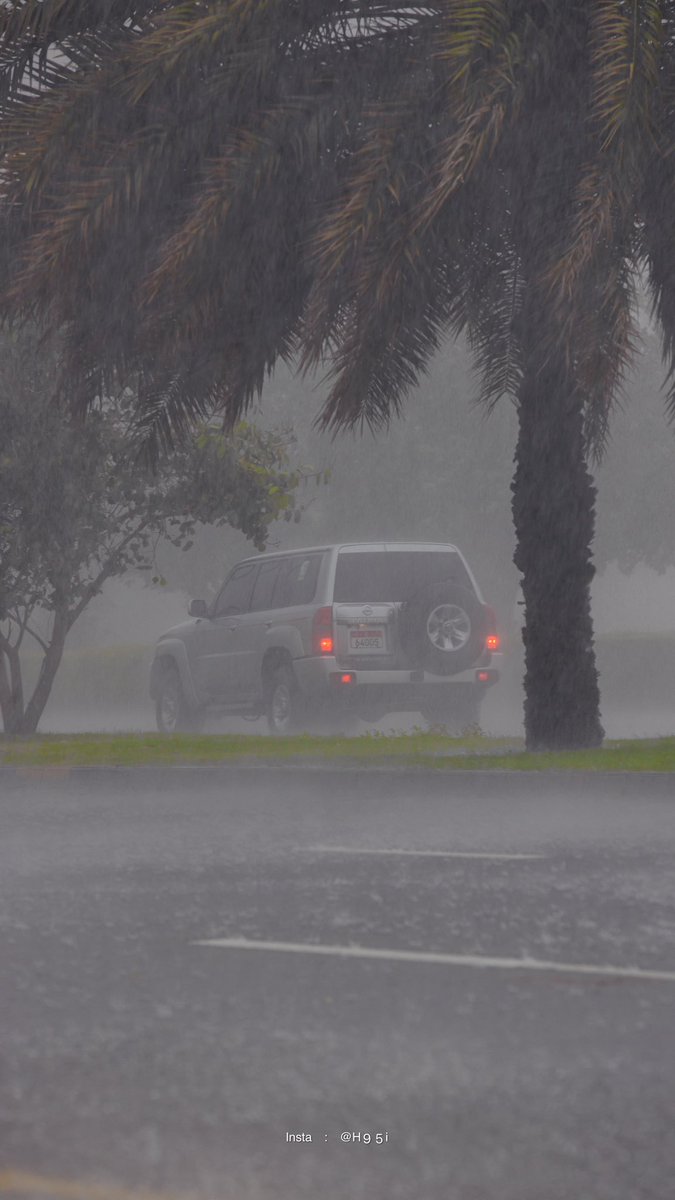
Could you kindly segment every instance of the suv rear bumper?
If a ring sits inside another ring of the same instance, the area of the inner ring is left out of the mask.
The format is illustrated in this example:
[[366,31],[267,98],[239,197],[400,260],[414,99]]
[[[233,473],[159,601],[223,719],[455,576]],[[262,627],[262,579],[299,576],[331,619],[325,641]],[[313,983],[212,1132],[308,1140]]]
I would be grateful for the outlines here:
[[[451,676],[439,676],[425,670],[395,669],[352,669],[339,665],[337,659],[331,656],[311,657],[295,660],[293,666],[300,689],[306,695],[318,695],[361,692],[394,694],[404,700],[408,695],[412,698],[428,695],[430,689],[452,692],[458,689],[477,688],[483,691],[495,684],[499,678],[502,654],[493,653],[469,669]],[[339,681],[343,675],[351,675],[352,681],[343,684]],[[487,673],[489,678],[485,680],[478,680],[479,671]]]

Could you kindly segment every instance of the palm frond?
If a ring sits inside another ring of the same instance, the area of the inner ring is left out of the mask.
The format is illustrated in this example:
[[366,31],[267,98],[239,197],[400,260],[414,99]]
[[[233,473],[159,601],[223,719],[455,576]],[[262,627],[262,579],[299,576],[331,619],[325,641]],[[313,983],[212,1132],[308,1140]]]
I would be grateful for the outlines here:
[[395,270],[388,272],[386,295],[375,286],[372,292],[360,291],[339,313],[326,342],[327,348],[333,340],[334,350],[327,378],[333,382],[319,419],[321,427],[335,429],[359,425],[377,429],[398,413],[405,397],[419,380],[448,330],[458,333],[463,323],[463,305],[458,299],[459,272],[451,254],[438,236],[427,235],[425,246],[420,245],[414,264],[406,259],[399,259]]
[[491,57],[498,48],[503,46],[509,35],[512,14],[504,0],[487,0],[479,5],[470,0],[446,0],[441,7],[443,19],[436,23],[433,54],[450,65],[453,80],[467,85],[473,71]]
[[143,378],[139,381],[137,413],[135,424],[130,433],[130,440],[140,461],[154,468],[160,454],[170,452],[177,445],[185,441],[197,424],[211,416],[218,394],[205,395],[191,391],[181,373],[162,372],[147,379]]
[[394,95],[382,94],[379,103],[363,107],[358,142],[352,153],[336,155],[335,185],[320,208],[322,219],[313,233],[308,255],[312,281],[303,327],[303,367],[307,369],[321,364],[325,346],[331,343],[345,306],[368,294],[380,308],[395,284],[402,263],[414,264],[426,234],[416,229],[411,218],[416,198],[423,192],[428,178],[427,167],[440,131],[438,74],[428,69],[416,81],[414,96],[407,103]]
[[664,5],[657,0],[634,0],[629,5],[621,0],[595,0],[590,30],[591,80],[592,96],[589,116],[596,129],[601,150],[606,151],[633,126],[633,133],[648,135],[652,102],[658,93],[661,53],[664,42]]
[[[305,186],[305,174],[308,170],[314,180],[330,140],[336,101],[329,95],[291,97],[263,115],[253,127],[234,130],[223,154],[204,166],[198,190],[179,226],[157,250],[157,263],[142,284],[140,304],[157,307],[155,320],[178,319],[190,305],[201,278],[215,279],[228,270],[227,261],[233,250],[236,255],[243,231],[254,210],[263,228],[272,216],[283,251],[288,255],[290,271],[299,260],[287,222],[308,203],[297,199]],[[315,183],[308,196],[317,192]]]
[[627,373],[635,358],[639,345],[636,320],[635,268],[629,250],[624,255],[613,253],[605,263],[596,288],[585,287],[583,309],[577,309],[575,345],[576,351],[575,372],[584,401],[586,452],[597,462],[601,461],[607,448],[611,417],[614,407],[622,402]]
[[[652,316],[656,319],[661,333],[663,357],[666,370],[666,412],[670,422],[675,424],[675,244],[668,221],[664,220],[664,214],[671,212],[675,203],[675,159],[672,154],[663,153],[653,157],[645,177],[641,203],[640,247],[642,258],[646,266]],[[664,131],[668,141],[672,139],[672,115]]]
[[108,34],[125,29],[131,31],[168,6],[169,0],[37,0],[8,0],[0,9],[0,111],[8,100],[39,93],[53,86],[58,69],[80,68],[86,55],[99,57]]
[[431,183],[419,206],[417,219],[421,226],[431,223],[455,194],[470,178],[481,162],[492,154],[499,143],[505,127],[517,117],[530,70],[531,49],[526,53],[525,31],[515,23],[507,5],[497,0],[481,5],[456,0],[448,5],[447,19],[440,24],[432,55],[447,68],[445,101],[452,115],[451,130],[439,146],[435,161],[430,168]]
[[[160,446],[197,415],[216,405],[230,423],[245,410],[277,358],[299,355],[304,368],[330,362],[331,394],[321,419],[328,426],[381,423],[397,411],[444,335],[467,328],[481,374],[480,393],[488,408],[520,387],[523,366],[525,294],[534,292],[549,314],[549,332],[586,404],[588,446],[599,450],[633,345],[632,280],[640,254],[647,260],[671,366],[675,366],[675,297],[667,275],[675,265],[666,234],[656,226],[675,198],[670,172],[675,95],[667,73],[674,54],[670,0],[537,0],[537,4],[492,0],[205,0],[195,3],[143,0],[19,0],[0,5],[0,200],[3,228],[0,275],[5,311],[45,318],[68,339],[67,371],[82,408],[101,386],[128,375],[139,384],[141,429]],[[642,181],[652,171],[660,202],[645,196]]]
[[592,270],[594,255],[615,238],[622,239],[621,228],[635,221],[636,198],[646,161],[654,146],[654,118],[660,90],[660,73],[664,43],[663,5],[656,0],[627,4],[620,0],[597,0],[591,16],[589,44],[591,94],[586,133],[587,162],[577,185],[575,204],[576,211],[568,243],[548,274],[553,291],[564,301],[570,301],[586,270]]
[[484,271],[469,292],[466,303],[469,342],[479,369],[478,401],[490,412],[503,397],[515,400],[518,396],[523,374],[523,357],[519,334],[520,321],[526,284],[516,248],[506,240],[494,255],[490,269]]

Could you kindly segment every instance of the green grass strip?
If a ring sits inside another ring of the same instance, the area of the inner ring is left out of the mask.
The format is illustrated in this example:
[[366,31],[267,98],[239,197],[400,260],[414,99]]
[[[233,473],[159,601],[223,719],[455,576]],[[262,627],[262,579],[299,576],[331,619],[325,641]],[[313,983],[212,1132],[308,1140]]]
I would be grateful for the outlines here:
[[675,737],[608,741],[601,749],[585,751],[526,753],[521,740],[492,738],[478,735],[455,739],[436,733],[414,732],[410,734],[369,734],[354,738],[303,735],[285,738],[269,738],[252,735],[177,735],[169,737],[157,734],[65,735],[40,735],[26,738],[0,737],[0,765],[19,767],[128,766],[285,762],[344,762],[379,765],[417,766],[438,769],[562,770],[675,772]]

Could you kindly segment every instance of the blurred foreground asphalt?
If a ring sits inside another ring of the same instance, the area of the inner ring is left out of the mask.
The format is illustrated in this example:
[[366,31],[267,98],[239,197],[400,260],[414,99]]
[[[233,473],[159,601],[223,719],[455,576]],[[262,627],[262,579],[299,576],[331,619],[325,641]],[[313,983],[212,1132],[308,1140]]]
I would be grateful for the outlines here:
[[133,1200],[137,1193],[237,1200],[671,1200],[675,1175],[675,889],[675,778],[663,776],[602,777],[254,768],[0,772],[0,1195],[70,1200]]

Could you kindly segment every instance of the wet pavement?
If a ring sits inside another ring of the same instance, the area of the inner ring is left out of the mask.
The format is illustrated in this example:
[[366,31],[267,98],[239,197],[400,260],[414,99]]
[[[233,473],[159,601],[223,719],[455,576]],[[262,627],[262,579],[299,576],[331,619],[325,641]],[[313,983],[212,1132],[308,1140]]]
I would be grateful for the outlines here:
[[2,1068],[0,1079],[0,1194],[93,1197],[89,1182],[113,1200],[144,1192],[243,1200],[366,1200],[667,1200],[675,1170],[675,1055],[671,1038],[675,1002],[675,781],[665,777],[544,777],[250,768],[0,773],[0,900]]

